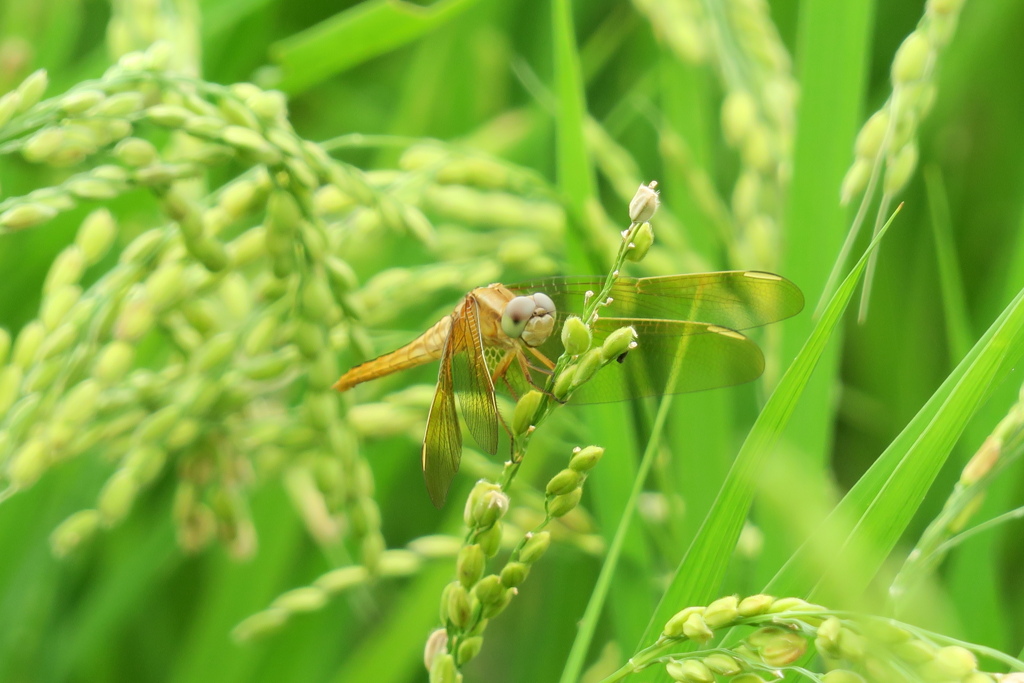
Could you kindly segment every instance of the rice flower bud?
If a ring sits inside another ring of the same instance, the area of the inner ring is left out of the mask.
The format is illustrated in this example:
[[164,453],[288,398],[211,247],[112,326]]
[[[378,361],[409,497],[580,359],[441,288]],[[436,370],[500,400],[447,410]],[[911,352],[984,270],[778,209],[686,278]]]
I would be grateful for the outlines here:
[[507,513],[510,503],[508,496],[502,490],[491,490],[484,493],[480,498],[473,511],[473,522],[472,526],[483,529],[490,528]]
[[866,683],[865,679],[858,674],[852,671],[841,669],[835,669],[825,674],[822,678],[823,683]]
[[916,143],[912,141],[906,144],[887,161],[885,177],[883,183],[883,190],[889,194],[894,194],[902,190],[910,180],[916,168],[918,159],[918,149]]
[[90,213],[82,223],[76,235],[75,242],[81,250],[86,265],[93,265],[103,258],[109,251],[117,235],[117,226],[113,216],[107,208],[101,208]]
[[134,360],[135,348],[130,344],[122,340],[114,340],[106,345],[100,352],[93,367],[93,376],[105,384],[112,385],[121,380],[127,372]]
[[136,342],[151,330],[155,321],[154,312],[149,302],[143,294],[141,290],[137,290],[134,295],[130,295],[115,324],[115,335],[117,339],[129,342]]
[[227,186],[219,195],[218,204],[225,209],[232,219],[236,220],[248,214],[254,207],[259,196],[262,192],[260,185],[255,181],[243,178],[236,181]]
[[113,153],[116,159],[125,165],[134,168],[145,167],[157,161],[158,153],[154,145],[146,139],[130,137],[121,140],[115,147]]
[[265,122],[272,123],[282,118],[287,115],[286,102],[286,97],[279,91],[262,91],[262,90],[249,96],[246,100],[246,104],[255,115]]
[[891,76],[894,86],[902,85],[919,80],[924,77],[931,51],[931,46],[926,36],[919,31],[915,31],[906,37],[898,49],[894,58],[891,71]]
[[65,114],[70,115],[74,115],[79,114],[93,107],[106,98],[106,94],[102,91],[94,89],[86,89],[75,92],[69,93],[61,98],[58,105]]
[[37,438],[28,441],[17,450],[7,463],[6,476],[12,486],[16,489],[26,488],[34,484],[50,465],[50,457],[48,453],[47,444],[42,440]]
[[21,101],[21,95],[16,91],[11,91],[0,97],[0,127],[5,126],[19,109]]
[[429,683],[462,683],[463,677],[457,668],[452,654],[443,653],[435,657],[435,658],[430,670]]
[[520,561],[529,565],[534,563],[541,558],[547,550],[550,544],[550,532],[543,531],[538,533],[528,534],[526,541],[519,551],[518,558]]
[[854,147],[855,155],[859,158],[867,160],[873,160],[881,150],[890,121],[890,114],[887,108],[875,112],[862,127],[857,136]]
[[314,586],[306,586],[285,592],[276,598],[272,603],[271,608],[283,609],[291,613],[313,612],[322,609],[328,600],[326,592]]
[[657,181],[652,181],[647,185],[641,184],[631,201],[629,207],[629,214],[630,220],[634,223],[642,223],[650,221],[659,206],[659,192],[655,189],[657,186]]
[[721,119],[723,136],[728,144],[734,147],[740,146],[754,127],[758,121],[757,105],[753,96],[745,90],[734,90],[727,95],[722,105]]
[[79,286],[69,284],[60,287],[45,297],[42,303],[40,314],[40,320],[48,330],[55,330],[64,318],[81,299],[82,291]]
[[302,316],[309,320],[318,321],[325,321],[335,309],[336,305],[333,295],[324,277],[311,277],[303,286],[301,292]]
[[817,629],[817,633],[815,643],[819,652],[826,656],[836,659],[840,658],[839,645],[839,639],[842,628],[842,623],[839,618],[833,616],[826,619]]
[[555,382],[553,388],[553,394],[559,400],[565,400],[571,390],[575,385],[575,381],[577,366],[569,366],[562,369],[555,378]]
[[219,139],[227,124],[221,118],[212,116],[194,116],[185,122],[184,127],[185,131],[191,135],[206,141],[215,139]]
[[585,473],[592,469],[597,464],[604,454],[604,448],[592,445],[581,449],[575,449],[569,463],[569,468],[581,473]]
[[138,491],[138,485],[128,469],[120,469],[109,478],[100,493],[97,502],[97,509],[100,514],[102,523],[106,527],[112,527],[124,520],[130,511]]
[[592,338],[590,328],[577,316],[570,316],[564,323],[561,333],[561,340],[567,354],[572,356],[576,356],[587,351],[590,347]]
[[574,388],[579,386],[590,380],[604,364],[603,349],[595,348],[582,355],[574,367],[575,373],[572,378],[572,387]]
[[871,174],[872,163],[865,159],[857,158],[848,170],[843,179],[841,186],[840,200],[842,205],[847,205],[854,197],[865,189]]
[[221,138],[226,144],[251,154],[262,163],[271,165],[281,162],[281,152],[275,147],[268,143],[264,137],[250,128],[236,125],[232,125],[224,128],[221,134]]
[[253,112],[243,103],[232,97],[222,97],[217,102],[217,109],[224,119],[231,123],[254,130],[260,129],[260,123]]
[[640,262],[647,254],[654,241],[654,237],[653,230],[649,222],[643,222],[633,234],[631,244],[628,248],[625,256],[627,260],[634,262]]
[[290,614],[287,610],[276,608],[268,608],[246,618],[232,629],[232,637],[237,642],[248,642],[270,634],[280,629],[288,619]]
[[43,293],[48,294],[64,286],[78,283],[84,273],[86,265],[86,260],[84,252],[76,243],[67,247],[60,253],[51,266],[43,286]]
[[772,134],[766,125],[756,124],[748,134],[742,145],[741,154],[744,164],[766,175],[772,172],[772,165],[776,159],[772,142]]
[[107,200],[118,196],[125,188],[124,184],[101,179],[84,177],[70,179],[64,186],[69,193],[78,199],[89,200]]
[[481,604],[485,605],[501,601],[506,588],[502,583],[500,577],[495,574],[490,574],[476,583],[472,590],[473,594]]
[[631,325],[614,330],[604,341],[601,348],[601,357],[606,362],[616,359],[624,353],[633,348],[636,341],[637,335],[635,330]]
[[553,518],[561,517],[572,511],[579,503],[583,492],[582,488],[576,488],[568,493],[547,498],[545,504],[545,508],[548,515]]
[[440,628],[434,630],[427,639],[424,650],[424,662],[425,668],[429,671],[431,668],[435,658],[439,655],[446,653],[448,644],[447,629]]
[[11,363],[23,370],[28,370],[35,360],[45,338],[46,332],[45,328],[40,321],[34,320],[25,325],[18,334],[13,347]]
[[776,626],[767,626],[756,631],[745,640],[746,644],[757,653],[766,664],[773,667],[780,667],[789,665],[801,658],[806,653],[807,642],[801,635],[788,629]]
[[24,375],[23,369],[16,365],[8,365],[0,369],[0,419],[4,416],[14,403],[18,397],[20,388]]
[[314,585],[330,594],[340,593],[365,583],[370,579],[370,573],[364,565],[352,565],[335,569],[320,576],[314,581]]
[[187,109],[181,106],[165,104],[158,104],[150,107],[146,110],[146,115],[148,119],[158,125],[171,128],[181,128],[186,121],[196,116]]
[[20,97],[20,101],[18,111],[23,112],[29,109],[39,102],[48,87],[48,78],[46,69],[38,69],[27,77],[18,87],[16,91]]
[[740,601],[737,608],[739,613],[742,617],[747,617],[756,616],[767,613],[770,608],[775,602],[775,598],[771,596],[762,594],[749,596]]
[[765,679],[757,674],[749,672],[746,672],[734,677],[730,679],[730,683],[765,683]]
[[544,394],[536,390],[531,390],[520,398],[515,407],[511,423],[513,436],[519,436],[524,434],[528,431],[537,412],[544,399]]
[[97,410],[99,398],[103,387],[99,381],[94,378],[87,378],[71,388],[63,398],[58,409],[55,414],[54,420],[66,426],[73,427],[79,427],[93,418]]
[[742,668],[740,664],[734,657],[721,653],[716,653],[705,657],[702,661],[712,672],[724,676],[733,676],[741,672]]
[[510,588],[516,587],[522,584],[529,574],[530,566],[523,562],[516,562],[514,561],[509,563],[502,569],[500,577],[503,585]]
[[462,584],[457,581],[451,584],[451,589],[446,591],[447,596],[446,605],[446,622],[451,624],[460,629],[464,629],[469,625],[473,615],[473,611],[469,593]]
[[921,664],[930,661],[935,655],[938,649],[933,645],[917,638],[892,646],[892,651],[904,660],[914,664]]
[[976,656],[968,650],[959,646],[947,646],[939,649],[930,661],[923,663],[920,670],[929,680],[960,680],[977,669],[978,663]]
[[989,436],[964,468],[960,477],[960,485],[969,486],[977,482],[989,472],[990,472],[1001,456],[1003,443],[1001,439],[996,436]]
[[558,473],[548,482],[545,492],[547,496],[556,496],[570,493],[581,486],[583,477],[578,471],[571,469],[563,469]]
[[702,606],[690,606],[678,612],[669,619],[662,632],[662,636],[666,638],[676,639],[684,637],[683,627],[692,614],[702,614],[705,608]]
[[683,683],[715,683],[715,677],[711,670],[702,662],[697,659],[688,659],[684,660],[670,660],[666,665],[666,671],[675,681],[679,681]]
[[482,550],[479,544],[471,544],[463,547],[458,556],[456,573],[462,585],[468,589],[472,587],[482,577],[485,567],[486,559]]
[[710,640],[714,634],[700,613],[692,613],[683,624],[683,634],[689,639],[698,643],[704,643]]
[[468,497],[464,510],[464,521],[467,526],[474,527],[475,512],[483,497],[487,493],[494,491],[500,491],[500,486],[494,483],[481,479],[475,484]]
[[468,662],[477,656],[482,648],[483,640],[483,636],[475,636],[461,640],[457,654],[458,661],[460,665]]
[[843,627],[840,631],[838,637],[838,647],[841,658],[851,661],[860,661],[864,658],[867,651],[867,643],[863,637],[848,628]]
[[484,619],[491,619],[503,612],[510,602],[512,598],[517,592],[517,588],[508,588],[500,595],[499,600],[483,605],[481,611],[481,617]]
[[58,525],[51,534],[49,539],[52,552],[58,558],[66,557],[83,544],[92,538],[98,530],[100,525],[100,515],[98,511],[89,509],[79,511],[71,515]]
[[736,220],[741,223],[753,217],[760,210],[762,191],[762,179],[760,174],[750,168],[742,170],[735,184],[731,200],[732,209]]
[[159,266],[145,281],[144,286],[149,304],[153,311],[159,313],[178,301],[185,293],[182,287],[184,265],[183,261],[169,261]]
[[[990,675],[979,671],[975,671],[962,679],[961,683],[993,683],[995,679]],[[999,679],[1000,683],[1024,683],[1024,673],[1018,672],[1017,673],[1006,675]]]
[[135,431],[135,436],[140,443],[155,443],[160,441],[182,417],[182,409],[176,405],[169,405],[154,412],[141,422]]
[[19,204],[0,214],[0,229],[15,230],[20,230],[41,224],[55,217],[58,213],[57,209],[43,204],[35,203]]
[[123,117],[141,110],[145,104],[145,96],[139,92],[122,92],[107,97],[96,105],[89,113],[94,116],[107,117]]
[[156,480],[162,471],[167,460],[167,452],[163,449],[150,444],[143,444],[132,448],[123,459],[123,468],[130,473],[139,486],[147,486]]
[[774,600],[767,613],[775,614],[792,611],[806,612],[821,611],[825,609],[818,605],[814,605],[800,598],[794,597],[785,597]]
[[738,604],[738,597],[733,595],[721,598],[709,604],[703,614],[705,621],[712,630],[722,628],[731,624],[739,617]]

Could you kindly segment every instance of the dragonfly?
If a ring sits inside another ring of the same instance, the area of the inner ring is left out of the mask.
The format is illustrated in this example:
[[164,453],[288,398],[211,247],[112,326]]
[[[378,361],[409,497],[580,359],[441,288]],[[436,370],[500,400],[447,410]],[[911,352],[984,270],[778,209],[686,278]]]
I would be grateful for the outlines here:
[[[428,414],[421,458],[429,498],[440,509],[461,463],[462,437],[456,410],[457,401],[467,428],[482,450],[496,454],[501,419],[496,400],[496,387],[516,396],[525,389],[542,386],[564,350],[559,332],[570,315],[582,315],[586,300],[604,287],[603,277],[551,277],[507,285],[496,283],[469,291],[453,310],[408,345],[347,370],[333,387],[344,392],[359,384],[434,361],[440,361],[437,385]],[[590,325],[595,348],[615,330],[630,325],[636,330],[636,345],[572,392],[566,401],[575,404],[610,402],[732,386],[756,380],[764,371],[764,358],[757,344],[740,331],[789,318],[802,310],[805,301],[799,287],[779,275],[757,271],[726,271],[637,278],[618,277]]]

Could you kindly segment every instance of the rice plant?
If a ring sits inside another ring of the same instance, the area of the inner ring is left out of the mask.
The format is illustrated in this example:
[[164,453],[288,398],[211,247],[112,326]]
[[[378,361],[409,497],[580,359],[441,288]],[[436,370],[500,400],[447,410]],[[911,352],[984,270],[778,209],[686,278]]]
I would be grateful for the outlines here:
[[[0,681],[632,681],[1023,681],[1020,560],[1024,275],[1020,82],[1014,67],[1024,12],[1013,0],[803,4],[742,0],[296,3],[261,0],[0,3],[0,584]],[[428,361],[365,383],[335,384],[349,369],[408,343],[436,324],[443,332]],[[695,283],[688,312],[628,299],[672,275],[736,270]],[[530,300],[469,324],[460,301],[495,282]],[[540,297],[550,283],[585,283],[573,288]]]

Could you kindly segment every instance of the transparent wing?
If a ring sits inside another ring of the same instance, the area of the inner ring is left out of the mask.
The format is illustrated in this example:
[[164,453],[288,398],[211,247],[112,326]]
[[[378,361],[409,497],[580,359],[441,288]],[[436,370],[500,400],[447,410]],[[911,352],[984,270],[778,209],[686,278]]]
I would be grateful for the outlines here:
[[438,508],[442,507],[453,479],[459,467],[462,441],[455,408],[452,367],[453,335],[450,331],[445,344],[441,359],[437,385],[432,403],[428,415],[422,453],[422,466],[428,493],[433,504]]
[[758,378],[764,370],[764,360],[761,351],[753,341],[736,331],[704,323],[642,319],[620,319],[606,318],[598,320],[593,329],[596,347],[614,330],[630,324],[637,330],[637,347],[607,365],[571,395],[570,403],[596,403],[626,400],[640,397],[692,392],[745,383]]
[[451,355],[455,393],[468,429],[480,447],[488,453],[493,454],[497,452],[498,432],[497,409],[492,381],[485,356],[485,350],[479,322],[479,307],[475,297],[469,296],[462,307],[461,314],[456,317],[451,332],[451,344],[454,351]]
[[[798,286],[778,275],[757,271],[724,271],[717,272],[642,278],[619,277],[612,289],[613,304],[601,309],[601,316],[621,318],[648,318],[703,322],[739,330],[748,329],[787,318],[801,311],[805,302]],[[553,277],[507,285],[516,294],[528,294],[541,291],[554,300],[560,321],[570,314],[581,314],[586,291],[598,292],[603,286],[603,277]]]

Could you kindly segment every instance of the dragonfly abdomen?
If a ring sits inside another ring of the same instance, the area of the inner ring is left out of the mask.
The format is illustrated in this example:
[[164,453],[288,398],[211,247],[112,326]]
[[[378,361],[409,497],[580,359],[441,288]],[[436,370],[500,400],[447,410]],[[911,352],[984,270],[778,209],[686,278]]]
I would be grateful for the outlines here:
[[440,358],[452,321],[451,316],[446,316],[416,339],[401,348],[354,367],[343,374],[335,384],[333,388],[343,392],[361,383],[427,363]]

